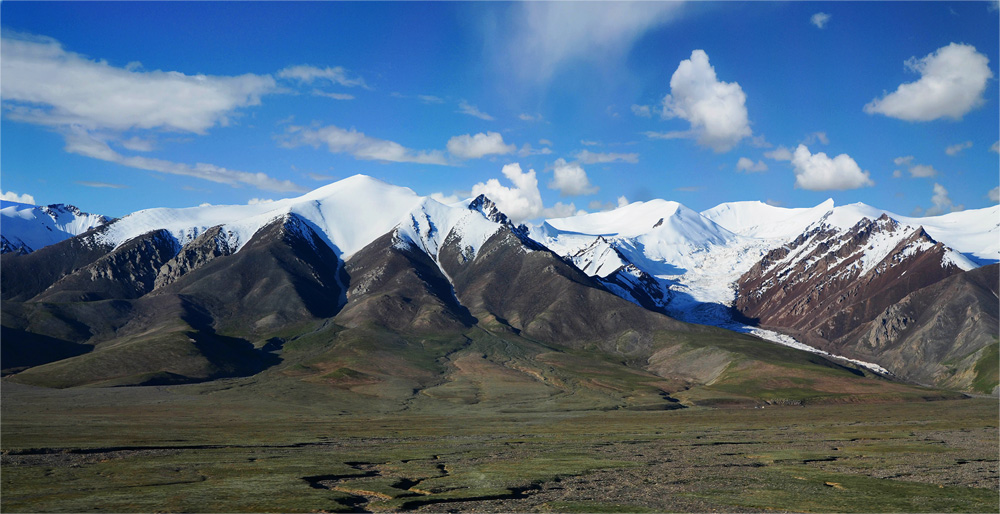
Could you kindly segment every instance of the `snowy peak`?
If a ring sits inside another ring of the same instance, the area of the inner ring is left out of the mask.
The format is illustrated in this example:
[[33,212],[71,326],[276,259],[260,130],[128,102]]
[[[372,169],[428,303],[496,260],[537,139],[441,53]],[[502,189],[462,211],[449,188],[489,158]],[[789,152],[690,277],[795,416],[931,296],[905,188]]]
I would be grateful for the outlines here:
[[72,205],[56,204],[41,206],[5,201],[0,203],[0,214],[2,218],[0,225],[0,253],[26,254],[48,245],[54,244],[106,224],[111,220],[102,215],[87,213]]

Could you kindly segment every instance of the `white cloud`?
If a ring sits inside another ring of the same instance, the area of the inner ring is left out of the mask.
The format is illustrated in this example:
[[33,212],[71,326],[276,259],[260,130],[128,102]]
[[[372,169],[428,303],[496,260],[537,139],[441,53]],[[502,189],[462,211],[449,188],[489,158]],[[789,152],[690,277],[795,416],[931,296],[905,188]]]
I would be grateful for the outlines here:
[[933,206],[927,209],[924,213],[925,216],[935,216],[951,212],[962,211],[965,207],[961,205],[954,205],[946,188],[936,182],[933,187],[933,195],[931,199]]
[[853,159],[845,154],[840,154],[832,159],[822,152],[811,154],[806,146],[800,144],[793,154],[791,160],[796,178],[795,187],[814,191],[855,189],[861,187],[874,185],[870,178],[869,172],[863,171]]
[[580,144],[586,146],[600,146],[602,142],[596,141],[586,140],[582,140],[581,139]]
[[908,121],[927,121],[943,118],[959,119],[967,113],[983,104],[983,94],[989,80],[993,75],[988,65],[989,59],[970,45],[952,43],[919,60],[913,57],[905,62],[907,69],[920,73],[921,78],[915,82],[902,84],[893,92],[864,106],[864,111],[869,114],[880,114]]
[[462,159],[472,159],[479,158],[489,155],[503,155],[512,153],[517,150],[516,146],[512,144],[509,145],[504,143],[502,135],[496,132],[488,132],[486,133],[479,133],[472,135],[467,134],[453,137],[447,142],[447,151],[453,155]]
[[565,204],[561,202],[557,202],[553,206],[542,210],[541,216],[548,219],[555,218],[562,218],[577,215],[586,214],[586,211],[580,210],[576,208],[574,203]]
[[683,139],[692,137],[693,133],[690,131],[672,131],[664,133],[652,131],[647,131],[642,133],[648,138],[653,139],[669,140],[676,139]]
[[595,211],[608,211],[628,205],[630,203],[625,196],[619,196],[615,202],[602,202],[598,200],[591,201],[588,205],[588,208]]
[[912,177],[919,178],[924,178],[936,176],[938,172],[930,165],[926,165],[918,164],[910,167],[909,172]]
[[581,162],[585,164],[595,164],[619,162],[632,163],[638,163],[639,153],[596,153],[585,150],[581,150],[573,156]]
[[528,122],[538,122],[543,120],[542,114],[537,114],[533,115],[525,113],[521,113],[519,116],[520,120]]
[[445,102],[442,98],[436,96],[430,95],[417,95],[417,98],[422,102],[426,104],[441,104]]
[[782,161],[791,161],[793,156],[791,151],[787,148],[783,146],[779,146],[779,147],[772,151],[766,152],[764,154],[765,157],[773,160]]
[[272,203],[275,200],[271,199],[264,199],[255,197],[250,199],[247,203],[249,204],[247,205],[255,205]]
[[753,172],[761,172],[769,170],[767,164],[759,160],[755,164],[753,160],[746,157],[740,157],[736,165],[736,171]]
[[333,181],[334,177],[330,175],[315,173],[311,172],[304,175],[312,180],[317,181],[321,181],[328,182]]
[[817,12],[810,18],[810,22],[814,25],[820,29],[823,29],[825,25],[830,19],[832,15],[825,13],[821,12]]
[[530,143],[525,143],[522,147],[518,152],[518,156],[523,157],[534,155],[548,155],[552,153],[551,149],[547,147],[536,149],[532,147]]
[[902,176],[902,172],[898,169],[893,171],[892,176],[894,178],[901,178]]
[[546,139],[540,139],[539,142],[539,144],[546,146],[553,146],[553,144],[550,140]]
[[[937,175],[937,170],[930,165],[916,164],[913,156],[902,156],[894,159],[893,161],[895,165],[907,167],[911,177],[922,178],[931,177]],[[895,170],[893,176],[898,179],[902,174],[899,170]]]
[[465,100],[461,100],[459,106],[459,113],[467,114],[481,119],[489,121],[493,121],[495,118],[490,115],[480,111],[477,107],[470,104]]
[[500,26],[494,39],[504,46],[499,49],[500,65],[504,71],[510,70],[521,80],[544,84],[567,63],[586,61],[611,68],[621,63],[634,42],[648,30],[669,20],[681,7],[681,3],[667,2],[615,2],[611,3],[525,2],[513,6],[510,19]]
[[561,196],[571,196],[588,195],[596,193],[599,188],[592,185],[585,171],[579,163],[568,163],[563,159],[557,159],[554,164],[553,174],[553,178],[548,185],[549,189],[559,190]]
[[809,134],[808,134],[802,143],[808,146],[813,144],[820,143],[824,145],[829,144],[829,140],[827,134],[824,132],[814,132]]
[[282,147],[291,148],[306,145],[316,148],[325,144],[331,153],[347,153],[360,160],[374,160],[392,162],[406,162],[426,164],[448,165],[443,153],[439,150],[427,151],[416,151],[405,147],[396,142],[370,137],[353,129],[347,130],[331,125],[323,127],[290,126],[286,128],[286,135],[281,141]]
[[125,148],[129,150],[141,152],[149,152],[155,149],[155,145],[153,141],[137,137],[133,137],[129,139],[120,141],[120,144]]
[[349,78],[344,68],[338,66],[321,68],[307,65],[298,65],[282,69],[276,74],[279,78],[295,80],[301,83],[308,84],[318,81],[323,81],[347,87],[354,87],[358,86],[368,88],[364,80],[359,77]]
[[8,201],[35,205],[35,200],[33,196],[29,194],[22,194],[20,195],[12,191],[3,192],[3,193],[0,199]]
[[972,147],[973,143],[971,141],[967,141],[962,143],[958,143],[947,147],[945,151],[947,155],[952,156],[956,156],[964,150]]
[[263,173],[255,173],[232,170],[206,163],[198,163],[192,165],[139,156],[124,156],[115,151],[104,141],[80,128],[66,132],[64,136],[66,141],[65,151],[133,168],[162,173],[192,177],[235,186],[242,185],[250,185],[264,190],[304,192],[305,189],[287,180],[277,180]]
[[988,197],[990,201],[996,203],[1000,202],[1000,185],[991,189],[988,193]]
[[76,184],[82,185],[86,187],[97,188],[122,189],[129,188],[129,186],[125,185],[111,183],[91,181],[75,181]]
[[440,192],[434,192],[429,196],[433,199],[443,204],[448,205],[457,203],[461,200],[458,196],[454,194],[450,195],[445,195]]
[[497,204],[498,208],[503,212],[515,223],[539,217],[542,213],[543,205],[535,171],[522,172],[520,165],[516,163],[504,165],[501,172],[515,187],[502,186],[497,179],[490,179],[484,183],[477,183],[472,188],[472,197],[484,194]]
[[632,112],[637,116],[648,118],[652,117],[652,111],[651,106],[647,105],[641,105],[633,104],[631,107]]
[[318,96],[325,97],[337,100],[352,100],[356,98],[353,95],[349,94],[336,93],[330,92],[326,92],[315,88],[312,92],[313,95]]
[[779,207],[783,207],[785,204],[785,202],[777,200],[770,199],[766,199],[765,202],[768,205]]
[[75,53],[65,51],[57,41],[47,38],[6,37],[2,39],[0,67],[3,79],[0,83],[0,94],[8,108],[7,114],[11,119],[50,126],[77,126],[92,130],[159,129],[203,134],[212,126],[228,124],[230,118],[238,109],[259,104],[261,96],[276,91],[275,79],[267,75],[216,76],[188,75],[177,72],[153,71],[143,72],[114,67],[104,61],[95,61]]
[[997,140],[999,141],[993,143],[990,148],[990,152],[991,151],[995,153],[1000,153],[1000,140]]
[[670,80],[671,93],[664,98],[662,117],[667,118],[679,117],[690,122],[692,134],[701,145],[711,148],[718,153],[730,151],[741,139],[752,136],[745,104],[746,96],[737,82],[728,83],[719,81],[706,53],[702,50],[693,50],[691,58],[681,62]]

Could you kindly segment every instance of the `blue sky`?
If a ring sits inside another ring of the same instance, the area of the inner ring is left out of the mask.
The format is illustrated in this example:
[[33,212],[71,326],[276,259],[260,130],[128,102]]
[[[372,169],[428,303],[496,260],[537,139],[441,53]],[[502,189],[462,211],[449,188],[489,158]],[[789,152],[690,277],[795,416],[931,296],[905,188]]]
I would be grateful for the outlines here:
[[87,211],[116,216],[144,208],[243,203],[288,197],[360,172],[446,200],[488,193],[514,218],[535,219],[610,208],[625,202],[665,197],[701,211],[725,201],[758,200],[791,207],[811,206],[831,197],[839,204],[863,202],[905,215],[942,213],[996,204],[998,192],[1000,16],[995,2],[926,2],[460,3],[35,3],[0,3],[3,36],[0,83],[0,186],[5,198],[76,205]]

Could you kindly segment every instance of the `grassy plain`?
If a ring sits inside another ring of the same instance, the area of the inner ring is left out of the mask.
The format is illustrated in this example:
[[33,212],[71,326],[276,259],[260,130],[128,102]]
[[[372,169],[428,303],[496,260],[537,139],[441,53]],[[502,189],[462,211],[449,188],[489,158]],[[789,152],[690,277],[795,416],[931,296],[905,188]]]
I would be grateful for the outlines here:
[[142,511],[213,512],[516,511],[557,512],[742,511],[781,510],[819,512],[998,512],[998,405],[996,399],[862,403],[831,403],[759,408],[689,408],[674,410],[520,410],[492,402],[471,404],[424,397],[404,405],[305,382],[232,379],[197,385],[158,387],[46,389],[4,381],[2,388],[2,508],[4,512],[135,512]]

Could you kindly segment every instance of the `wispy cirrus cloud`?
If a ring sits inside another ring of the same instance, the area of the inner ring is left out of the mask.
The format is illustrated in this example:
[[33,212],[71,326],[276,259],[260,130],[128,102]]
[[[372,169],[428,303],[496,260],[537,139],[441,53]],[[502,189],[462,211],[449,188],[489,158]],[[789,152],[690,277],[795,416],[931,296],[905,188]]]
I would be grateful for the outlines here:
[[465,114],[479,118],[488,121],[493,121],[496,119],[494,117],[488,114],[481,111],[475,106],[470,104],[465,100],[461,100],[459,104],[459,109],[457,112]]
[[333,125],[308,127],[292,125],[287,127],[284,135],[278,138],[280,145],[286,148],[293,148],[303,146],[311,146],[315,148],[325,145],[331,153],[343,153],[348,154],[359,160],[372,160],[390,162],[403,162],[425,164],[445,165],[449,164],[441,150],[421,151],[410,149],[398,143],[369,136],[352,128],[344,129]]
[[149,152],[155,149],[151,137],[126,136],[130,133],[175,132],[203,135],[214,127],[225,126],[245,108],[259,105],[262,97],[279,91],[275,79],[268,75],[247,74],[236,76],[189,75],[174,71],[143,71],[140,65],[119,67],[66,50],[53,38],[4,32],[0,49],[0,94],[7,119],[46,126],[65,137],[65,151],[137,169],[187,176],[235,186],[246,185],[277,191],[302,191],[293,182],[274,179],[265,174],[237,171],[205,163],[191,165],[142,156],[126,156],[111,148],[109,141],[134,152]]

